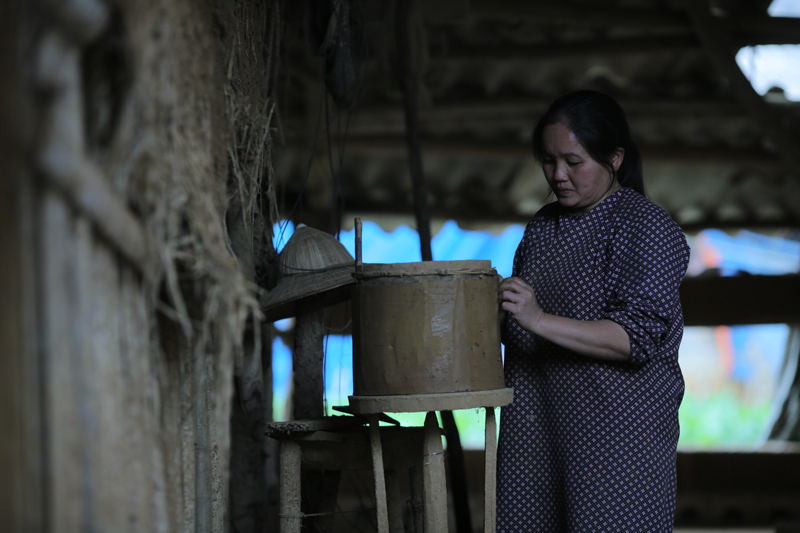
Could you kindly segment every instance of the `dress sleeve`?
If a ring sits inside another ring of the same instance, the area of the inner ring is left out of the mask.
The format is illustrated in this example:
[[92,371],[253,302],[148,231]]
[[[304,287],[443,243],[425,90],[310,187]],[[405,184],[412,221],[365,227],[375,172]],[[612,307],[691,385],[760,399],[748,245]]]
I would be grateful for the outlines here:
[[[513,261],[512,270],[512,276],[520,276],[520,275],[524,268],[524,261],[526,260],[528,244],[531,237],[531,230],[533,222],[531,221],[526,227],[522,238],[516,250]],[[507,345],[509,340],[509,335],[508,330],[510,326],[508,314],[507,313],[500,328],[501,338],[501,342],[505,345]]]
[[512,270],[512,276],[520,276],[523,269],[523,263],[525,259],[527,250],[527,242],[529,239],[530,225],[524,233],[522,238],[516,250],[513,261]]
[[607,297],[604,317],[620,324],[628,334],[630,341],[630,361],[636,365],[658,356],[671,327],[681,316],[678,288],[686,271],[689,257],[689,249],[683,232],[665,213],[652,209],[634,222],[620,222],[609,243],[609,269],[605,288]]

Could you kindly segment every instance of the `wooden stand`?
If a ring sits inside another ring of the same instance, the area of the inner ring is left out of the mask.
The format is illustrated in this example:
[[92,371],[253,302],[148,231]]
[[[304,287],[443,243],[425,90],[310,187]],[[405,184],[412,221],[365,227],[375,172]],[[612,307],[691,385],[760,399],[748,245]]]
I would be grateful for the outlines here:
[[[441,434],[435,411],[486,408],[485,442],[484,533],[495,533],[495,475],[497,447],[494,408],[512,403],[513,389],[498,389],[489,391],[383,396],[351,396],[349,400],[351,413],[369,416],[371,435],[378,435],[378,417],[381,412],[427,412],[424,429],[422,472],[423,523],[425,533],[446,533],[448,529],[447,518],[447,494]],[[374,475],[379,533],[389,533],[387,491],[383,474],[384,465],[381,439],[374,436],[370,439]]]
[[[267,435],[281,441],[280,462],[280,533],[299,533],[305,516],[301,509],[301,468],[335,471],[354,470],[373,470],[378,533],[403,533],[402,508],[398,478],[398,471],[409,470],[411,482],[411,499],[415,512],[415,531],[429,533],[444,533],[448,532],[447,509],[447,493],[442,435],[435,411],[484,408],[486,413],[485,442],[484,533],[495,532],[495,473],[497,446],[494,408],[512,403],[513,389],[498,389],[489,391],[389,396],[350,396],[349,413],[365,416],[369,423],[368,430],[363,427],[362,418],[347,416],[273,423],[267,425]],[[385,412],[427,412],[424,427],[380,427],[379,422]]]
[[[420,495],[424,493],[423,482],[418,473],[423,471],[425,439],[425,429],[418,427],[378,427],[378,415],[374,415],[375,423],[366,428],[361,417],[346,416],[273,423],[267,425],[267,435],[280,441],[280,533],[300,533],[303,518],[318,520],[327,513],[303,514],[301,507],[301,469],[335,472],[358,470],[373,470],[380,492],[377,516],[380,532],[403,533],[403,514],[405,506],[401,496],[399,471],[408,470],[411,481],[412,500],[425,501]],[[418,505],[415,514],[422,515],[425,507]],[[441,433],[437,437],[441,449]],[[382,466],[373,469],[374,464]]]

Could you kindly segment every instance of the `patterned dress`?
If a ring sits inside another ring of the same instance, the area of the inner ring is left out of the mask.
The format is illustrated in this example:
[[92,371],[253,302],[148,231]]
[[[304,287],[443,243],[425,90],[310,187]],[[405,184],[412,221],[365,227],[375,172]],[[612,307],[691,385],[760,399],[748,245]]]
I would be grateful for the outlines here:
[[521,329],[510,317],[504,326],[506,386],[514,388],[514,403],[502,409],[497,471],[497,532],[672,532],[676,493],[676,450],[679,434],[678,411],[685,388],[677,357],[684,324],[677,290],[687,268],[689,251],[683,232],[661,208],[629,188],[621,188],[586,214],[569,214],[556,203],[545,206],[529,223],[514,258],[514,274],[530,283],[544,312],[585,321],[609,319],[619,323],[630,336],[630,362],[613,362],[581,356]]

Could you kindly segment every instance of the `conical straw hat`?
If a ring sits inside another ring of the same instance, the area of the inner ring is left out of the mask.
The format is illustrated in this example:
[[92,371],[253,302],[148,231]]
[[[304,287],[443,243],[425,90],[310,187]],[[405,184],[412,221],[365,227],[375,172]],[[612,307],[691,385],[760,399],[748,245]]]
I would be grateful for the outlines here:
[[299,306],[313,302],[328,305],[347,299],[350,295],[349,286],[355,282],[352,276],[354,269],[354,259],[346,249],[333,235],[304,225],[299,225],[279,255],[279,279],[275,288],[262,298],[261,307],[269,321],[296,315]]

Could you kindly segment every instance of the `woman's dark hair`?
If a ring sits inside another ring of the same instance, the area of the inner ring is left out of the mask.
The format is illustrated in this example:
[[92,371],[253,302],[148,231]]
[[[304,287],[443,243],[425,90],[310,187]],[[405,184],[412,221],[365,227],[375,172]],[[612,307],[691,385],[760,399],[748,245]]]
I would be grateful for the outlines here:
[[[541,165],[544,157],[543,134],[547,125],[564,124],[575,136],[592,158],[609,168],[614,176],[622,186],[631,188],[645,196],[641,156],[638,148],[631,137],[628,124],[623,110],[613,98],[603,93],[590,90],[582,90],[564,95],[553,102],[548,110],[540,119],[533,131],[533,155]],[[623,162],[615,173],[611,163],[616,152],[621,146],[624,150]]]

